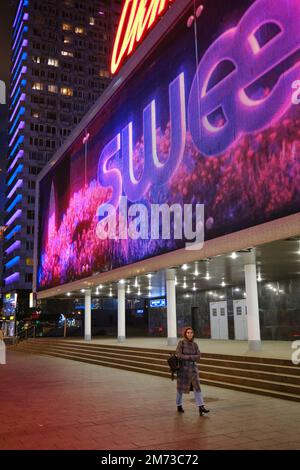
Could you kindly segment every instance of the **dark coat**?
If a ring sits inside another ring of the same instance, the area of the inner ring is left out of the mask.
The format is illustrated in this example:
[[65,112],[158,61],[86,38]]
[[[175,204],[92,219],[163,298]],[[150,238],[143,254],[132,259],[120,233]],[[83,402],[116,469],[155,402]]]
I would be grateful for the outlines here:
[[198,345],[193,341],[189,341],[185,339],[178,342],[176,352],[176,356],[181,359],[182,363],[180,368],[177,373],[177,391],[181,393],[189,393],[192,385],[194,391],[201,391],[199,377],[199,373],[197,363],[199,361],[201,354]]

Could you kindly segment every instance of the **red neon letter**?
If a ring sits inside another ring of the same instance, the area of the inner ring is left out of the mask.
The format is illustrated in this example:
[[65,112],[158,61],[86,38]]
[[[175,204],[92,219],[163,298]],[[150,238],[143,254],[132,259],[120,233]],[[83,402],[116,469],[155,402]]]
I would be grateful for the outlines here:
[[144,35],[157,21],[167,8],[169,3],[175,0],[126,0],[120,21],[114,46],[112,55],[111,70],[112,74],[115,74],[120,67],[125,57],[130,55],[134,49],[141,40]]

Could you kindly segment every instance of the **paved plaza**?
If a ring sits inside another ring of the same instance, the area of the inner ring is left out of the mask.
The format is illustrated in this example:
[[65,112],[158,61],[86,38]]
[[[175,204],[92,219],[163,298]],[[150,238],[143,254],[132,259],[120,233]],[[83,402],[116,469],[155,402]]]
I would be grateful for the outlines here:
[[8,351],[7,366],[0,366],[0,380],[2,401],[0,427],[0,449],[35,449],[68,449],[123,450],[128,449],[161,450],[242,449],[300,449],[300,407],[298,403],[206,386],[202,386],[207,406],[212,411],[208,416],[200,417],[194,403],[192,394],[185,397],[185,414],[177,414],[175,404],[175,382],[162,378],[66,360]]

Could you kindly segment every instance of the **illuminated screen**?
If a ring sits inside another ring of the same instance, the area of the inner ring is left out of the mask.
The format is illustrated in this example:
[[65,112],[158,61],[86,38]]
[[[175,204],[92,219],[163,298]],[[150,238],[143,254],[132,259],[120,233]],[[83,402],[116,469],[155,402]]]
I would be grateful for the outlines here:
[[166,307],[166,299],[156,299],[154,300],[150,300],[150,307],[153,308],[157,308]]
[[198,30],[196,42],[194,27],[187,24],[189,15],[184,15],[145,60],[142,65],[115,94],[88,126],[87,133],[80,136],[40,183],[40,213],[38,286],[41,290],[130,264],[184,247],[186,240],[141,239],[101,240],[98,231],[103,207],[107,203],[119,210],[121,197],[127,196],[129,206],[138,202],[148,207],[153,204],[205,204],[205,239],[208,240],[298,212],[300,208],[300,108],[298,104],[300,72],[300,0],[233,0],[229,2],[212,0],[203,2],[204,10],[197,20]]

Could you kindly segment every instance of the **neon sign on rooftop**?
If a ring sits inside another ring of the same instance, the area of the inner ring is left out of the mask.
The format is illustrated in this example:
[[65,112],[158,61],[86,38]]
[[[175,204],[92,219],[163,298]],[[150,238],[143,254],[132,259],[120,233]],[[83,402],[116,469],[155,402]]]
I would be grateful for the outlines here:
[[111,72],[113,75],[117,73],[126,58],[131,55],[150,29],[152,29],[168,8],[170,3],[174,2],[174,0],[126,0],[124,6],[121,17],[113,50],[111,65]]

